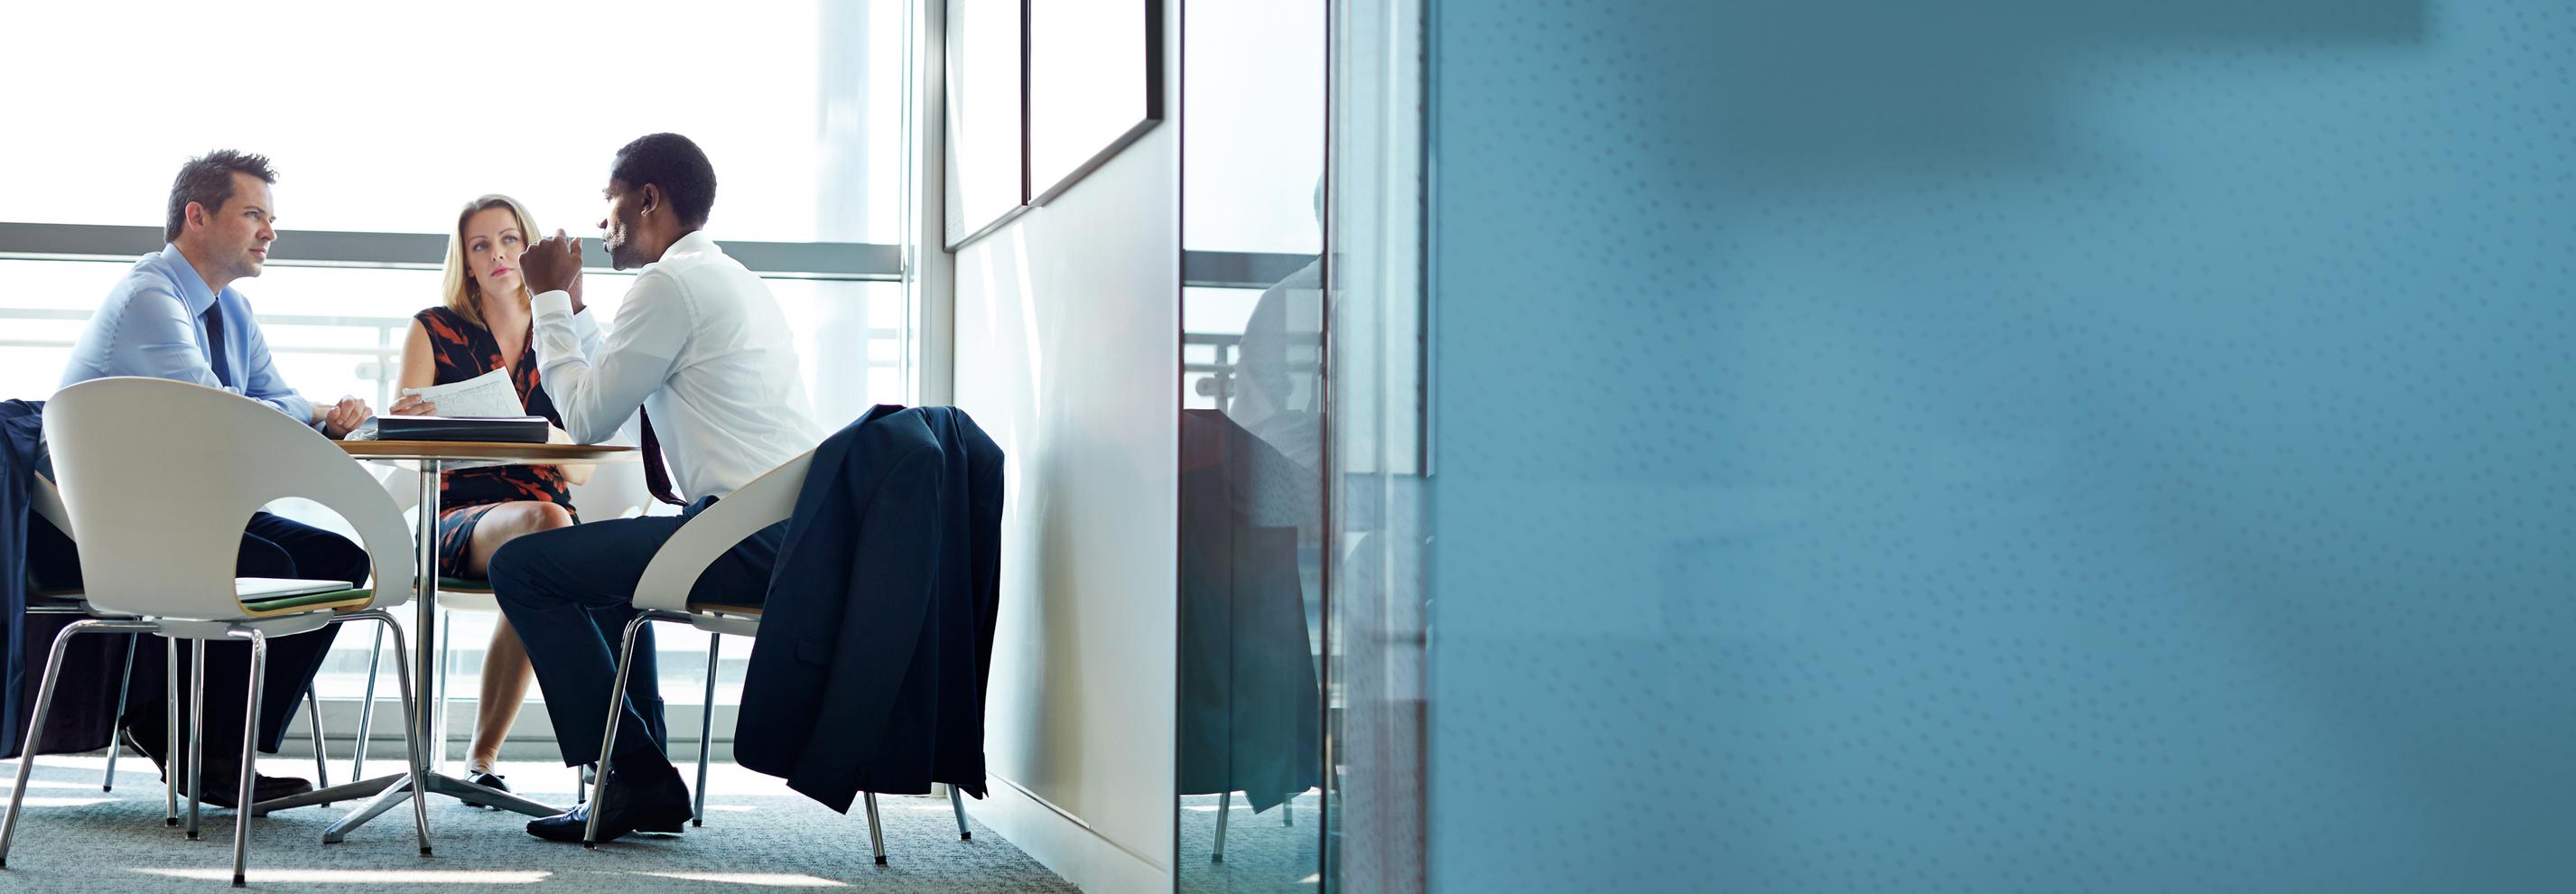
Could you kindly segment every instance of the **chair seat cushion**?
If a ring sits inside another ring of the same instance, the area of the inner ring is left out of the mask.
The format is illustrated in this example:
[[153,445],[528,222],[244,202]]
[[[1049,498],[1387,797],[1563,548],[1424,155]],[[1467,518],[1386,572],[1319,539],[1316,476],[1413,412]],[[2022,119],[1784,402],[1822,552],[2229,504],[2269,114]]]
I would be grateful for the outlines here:
[[488,594],[493,593],[490,582],[486,579],[479,579],[448,577],[443,576],[438,579],[437,588],[443,592],[478,594]]

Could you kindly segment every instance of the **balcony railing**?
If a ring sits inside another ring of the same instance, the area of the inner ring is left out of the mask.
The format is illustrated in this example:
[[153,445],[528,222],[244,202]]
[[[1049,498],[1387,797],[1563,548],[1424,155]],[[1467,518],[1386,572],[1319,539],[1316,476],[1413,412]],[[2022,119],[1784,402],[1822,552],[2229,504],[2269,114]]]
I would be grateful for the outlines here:
[[[276,356],[346,356],[358,359],[354,377],[374,385],[373,393],[367,396],[373,407],[387,407],[392,403],[401,342],[412,322],[411,317],[265,314],[256,316],[263,329],[279,327],[311,327],[324,330],[353,329],[369,332],[364,345],[328,345],[270,342],[269,351]],[[93,312],[86,310],[0,308],[0,333],[15,333],[20,327],[9,326],[7,321],[86,321]],[[15,348],[70,348],[75,342],[68,338],[0,337],[0,350]],[[906,334],[898,328],[870,328],[866,335],[872,339],[900,339]],[[868,364],[872,368],[899,368],[903,361],[898,357]]]

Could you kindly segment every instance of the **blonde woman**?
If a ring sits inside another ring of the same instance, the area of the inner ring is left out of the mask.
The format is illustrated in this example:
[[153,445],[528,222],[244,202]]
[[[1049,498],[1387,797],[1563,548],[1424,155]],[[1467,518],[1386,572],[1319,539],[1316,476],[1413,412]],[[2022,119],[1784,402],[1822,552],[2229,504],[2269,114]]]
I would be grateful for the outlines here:
[[[560,425],[560,418],[541,384],[535,354],[528,344],[531,332],[530,296],[516,264],[537,230],[530,216],[514,199],[496,194],[475,198],[458,213],[445,263],[442,304],[416,314],[402,353],[399,387],[408,389],[465,381],[497,369],[506,371],[526,411]],[[503,543],[525,534],[570,526],[576,521],[569,489],[587,470],[569,472],[558,466],[506,465],[445,472],[441,483],[437,554],[441,577],[484,578],[488,559]],[[476,731],[469,752],[469,781],[506,791],[502,777],[492,771],[505,733],[520,709],[533,673],[523,645],[505,617],[499,619],[483,662]],[[407,395],[391,405],[392,414],[435,414],[435,404]]]

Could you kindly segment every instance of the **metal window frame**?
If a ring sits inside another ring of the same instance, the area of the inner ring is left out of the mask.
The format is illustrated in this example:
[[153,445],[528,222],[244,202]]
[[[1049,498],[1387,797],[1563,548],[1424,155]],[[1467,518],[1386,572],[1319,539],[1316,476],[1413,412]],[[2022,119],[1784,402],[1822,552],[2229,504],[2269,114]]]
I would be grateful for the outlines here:
[[[719,240],[726,253],[765,278],[837,281],[897,282],[903,279],[902,254],[899,245],[850,242],[778,242]],[[280,232],[269,262],[281,266],[438,270],[443,266],[447,237],[441,234],[302,230]],[[28,222],[0,222],[0,258],[36,260],[130,259],[166,244],[158,227]],[[585,269],[608,271],[609,261],[596,238],[583,240]]]

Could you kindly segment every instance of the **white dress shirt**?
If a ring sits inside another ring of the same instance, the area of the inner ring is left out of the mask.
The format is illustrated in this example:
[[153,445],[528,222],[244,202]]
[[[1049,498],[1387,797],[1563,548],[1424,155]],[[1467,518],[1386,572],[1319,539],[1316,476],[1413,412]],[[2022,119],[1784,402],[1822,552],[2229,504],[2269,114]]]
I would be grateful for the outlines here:
[[642,267],[604,336],[592,312],[572,313],[566,291],[548,291],[532,299],[534,341],[543,387],[552,399],[568,434],[584,444],[610,439],[639,404],[648,412],[682,497],[727,496],[753,479],[818,444],[823,436],[811,419],[793,338],[778,304],[762,282],[700,230],[675,241],[655,263]]

